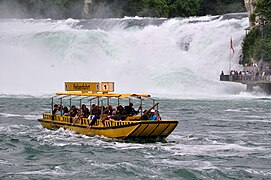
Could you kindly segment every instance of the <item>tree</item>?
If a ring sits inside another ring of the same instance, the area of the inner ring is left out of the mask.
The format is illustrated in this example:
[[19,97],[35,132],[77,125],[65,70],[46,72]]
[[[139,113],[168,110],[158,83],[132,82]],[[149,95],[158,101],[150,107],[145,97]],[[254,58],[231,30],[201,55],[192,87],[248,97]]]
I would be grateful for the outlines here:
[[201,0],[200,6],[200,10],[199,15],[214,15],[223,14],[223,2],[222,4],[221,0]]
[[260,30],[255,28],[251,30],[248,35],[246,35],[244,39],[242,44],[243,60],[243,66],[244,64],[248,64],[252,61],[250,60],[255,58],[254,55],[255,54],[254,49],[256,48],[254,48],[257,43],[257,40],[260,36]]
[[256,3],[255,14],[260,17],[261,22],[262,21],[266,21],[265,20],[270,22],[271,18],[271,0],[257,0]]
[[143,10],[147,8],[147,5],[146,0],[128,0],[126,4],[125,4],[123,8],[124,10],[124,14],[127,16],[134,16],[139,15],[139,16],[145,11]]
[[149,0],[148,5],[150,13],[151,16],[156,17],[168,17],[168,6],[166,0]]
[[183,17],[196,16],[198,14],[200,6],[200,0],[176,0],[172,2],[171,1],[169,8],[169,16],[172,17]]
[[264,29],[260,29],[259,27],[255,27],[250,31],[248,35],[246,35],[244,39],[242,44],[243,60],[243,64],[247,64],[251,63],[252,59],[256,61],[260,61],[262,58],[264,61],[271,62],[271,27],[267,25],[267,26],[264,27]]
[[136,16],[155,17],[168,17],[168,6],[166,0],[128,0],[128,1],[123,8],[125,13],[124,15],[132,16]]

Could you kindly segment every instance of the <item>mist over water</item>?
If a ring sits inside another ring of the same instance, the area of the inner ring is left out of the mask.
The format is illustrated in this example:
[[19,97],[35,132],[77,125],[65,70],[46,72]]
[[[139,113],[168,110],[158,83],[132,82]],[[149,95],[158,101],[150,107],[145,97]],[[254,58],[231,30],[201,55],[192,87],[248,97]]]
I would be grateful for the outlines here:
[[0,47],[1,61],[0,82],[0,94],[50,94],[64,89],[64,81],[114,81],[116,92],[143,93],[150,93],[160,96],[185,97],[189,96],[198,97],[218,97],[230,94],[239,94],[246,89],[243,85],[223,83],[219,82],[219,76],[222,70],[228,73],[230,56],[229,41],[232,35],[235,53],[232,59],[232,69],[242,69],[238,64],[239,51],[241,47],[242,40],[245,33],[244,29],[248,26],[248,18],[236,19],[237,18],[224,19],[218,16],[207,16],[182,19],[164,19],[140,18],[77,20],[70,19],[57,21],[48,19],[36,20],[31,19],[25,20],[0,20]]

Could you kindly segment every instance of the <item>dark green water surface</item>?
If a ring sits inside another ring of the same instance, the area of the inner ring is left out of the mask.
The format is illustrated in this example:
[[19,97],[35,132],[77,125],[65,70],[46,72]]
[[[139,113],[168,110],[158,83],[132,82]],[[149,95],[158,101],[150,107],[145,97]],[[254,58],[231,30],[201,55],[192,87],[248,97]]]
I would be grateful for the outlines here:
[[271,99],[266,98],[218,100],[186,100],[160,99],[159,108],[163,119],[177,119],[180,123],[175,130],[166,140],[167,142],[144,143],[130,142],[123,142],[98,136],[90,137],[63,130],[52,131],[42,128],[37,121],[41,114],[50,110],[50,102],[47,98],[17,97],[8,97],[2,96],[0,100],[0,179],[220,179],[271,179]]

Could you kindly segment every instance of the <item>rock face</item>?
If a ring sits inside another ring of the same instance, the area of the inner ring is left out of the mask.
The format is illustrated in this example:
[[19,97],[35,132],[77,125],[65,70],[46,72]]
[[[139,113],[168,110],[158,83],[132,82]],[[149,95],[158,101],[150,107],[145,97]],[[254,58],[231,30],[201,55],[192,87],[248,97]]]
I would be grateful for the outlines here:
[[[255,4],[256,0],[244,0],[246,8],[248,12],[248,14],[249,16],[254,13],[255,8]],[[251,22],[250,20],[250,29],[254,26],[254,22]]]
[[244,0],[246,8],[249,14],[252,14],[254,11],[255,0]]
[[88,9],[89,4],[92,4],[92,0],[84,0],[84,4],[82,13],[82,17],[85,18],[89,17],[89,7]]

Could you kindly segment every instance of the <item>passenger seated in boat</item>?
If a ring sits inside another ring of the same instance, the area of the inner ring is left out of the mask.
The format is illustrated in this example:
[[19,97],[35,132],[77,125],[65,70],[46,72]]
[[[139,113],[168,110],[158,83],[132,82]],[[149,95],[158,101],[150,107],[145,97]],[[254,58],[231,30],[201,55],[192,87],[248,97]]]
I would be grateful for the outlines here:
[[109,112],[110,111],[106,110],[103,112],[102,119],[103,120],[109,120]]
[[109,120],[119,120],[119,116],[118,118],[117,113],[118,112],[114,111],[113,110],[112,115],[109,115]]
[[94,111],[96,106],[96,104],[92,104],[91,106],[91,110],[90,111],[91,115],[94,115]]
[[117,110],[118,114],[124,114],[124,109],[122,105],[118,105],[120,106],[117,106]]
[[120,121],[121,120],[125,120],[127,116],[126,112],[122,105],[119,105],[117,108],[117,115]]
[[78,110],[77,109],[75,105],[72,105],[71,109],[70,110],[70,115],[71,117],[75,117],[76,115]]
[[84,105],[83,103],[82,108],[84,114],[84,118],[88,118],[90,114],[90,112],[88,108],[87,108],[85,104]]
[[58,104],[58,109],[61,116],[62,114],[63,116],[64,112],[63,108],[61,104]]
[[155,111],[155,112],[157,116],[157,120],[162,120],[161,116],[160,115],[159,111]]
[[92,116],[92,120],[91,121],[87,127],[89,129],[95,124],[100,117],[99,114],[100,114],[99,111],[94,111],[94,115]]
[[[146,113],[147,112],[147,110],[145,110],[143,111],[143,116],[141,117],[142,120],[148,120],[149,119],[150,113]],[[146,113],[146,114],[145,113]]]
[[137,112],[133,107],[133,103],[129,103],[129,106],[125,106],[125,110],[128,116],[132,116],[138,114],[138,110]]
[[95,106],[92,110],[92,115],[99,114],[101,114],[101,110],[99,106],[95,105]]
[[54,108],[52,112],[52,120],[56,119],[55,118],[55,115],[60,115],[60,111],[58,109],[58,105],[56,104],[55,103]]
[[150,113],[149,120],[156,120],[157,119],[157,115],[155,114],[155,110],[153,109],[151,109]]
[[64,113],[63,115],[65,116],[69,116],[70,114],[69,115],[69,111],[66,105],[63,109]]
[[108,115],[112,115],[113,109],[114,108],[110,105],[107,105],[104,109],[104,111],[108,111]]
[[142,106],[141,105],[138,107],[137,114],[141,113],[142,110]]
[[[53,116],[57,114],[60,114],[60,113],[58,110],[58,105],[56,104],[55,103],[54,108],[52,112],[52,114]],[[58,112],[59,112],[59,113],[58,113]]]
[[71,124],[74,125],[77,121],[78,120],[84,117],[84,114],[82,109],[78,109],[77,112],[76,117],[75,115],[74,122]]

